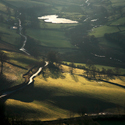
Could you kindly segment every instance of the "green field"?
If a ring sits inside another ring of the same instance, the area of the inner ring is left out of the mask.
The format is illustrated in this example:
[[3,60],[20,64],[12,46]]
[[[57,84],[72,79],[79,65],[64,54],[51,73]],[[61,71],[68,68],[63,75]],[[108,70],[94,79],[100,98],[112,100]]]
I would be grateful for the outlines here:
[[6,6],[4,4],[0,3],[0,10],[4,12],[6,12]]
[[72,44],[71,46],[71,44],[64,35],[64,32],[60,31],[48,30],[27,30],[27,35],[32,36],[32,38],[33,38],[40,41],[39,44],[44,46],[55,47],[64,47],[62,48],[66,47],[70,48],[74,48]]
[[[7,0],[8,3],[14,5],[12,6],[21,7],[28,7],[26,6],[31,7],[35,5],[44,5],[44,4],[41,0],[40,2],[36,1],[28,0],[29,1],[17,0],[19,1],[15,0]],[[45,5],[46,5],[46,4],[45,3]],[[47,3],[47,5],[48,5],[48,4]]]
[[9,25],[6,25],[2,23],[0,23],[0,27],[1,39],[6,42],[17,46],[18,44],[19,46],[20,35],[16,33],[16,31],[15,30],[11,30]]
[[124,6],[125,5],[125,1],[123,0],[111,0],[113,6]]
[[[117,27],[105,26],[100,26],[102,27],[94,28],[93,30],[90,34],[90,35],[94,35],[96,37],[104,37],[104,34],[107,33],[112,33],[119,32],[119,29]],[[125,27],[123,27],[122,30],[125,30]]]
[[125,17],[124,17],[122,18],[121,18],[113,22],[111,25],[123,25],[125,20]]
[[25,1],[21,0],[15,1],[17,0],[7,0],[7,2],[17,7],[23,6],[24,7],[28,7],[26,6],[30,7],[36,5],[51,5],[49,4],[54,5],[62,6],[67,5],[79,5],[80,2],[81,4],[80,0],[76,1],[78,2],[71,0],[62,0],[64,1],[58,0],[51,0],[53,1],[45,0],[46,1],[41,0],[37,1],[33,0],[29,0]]

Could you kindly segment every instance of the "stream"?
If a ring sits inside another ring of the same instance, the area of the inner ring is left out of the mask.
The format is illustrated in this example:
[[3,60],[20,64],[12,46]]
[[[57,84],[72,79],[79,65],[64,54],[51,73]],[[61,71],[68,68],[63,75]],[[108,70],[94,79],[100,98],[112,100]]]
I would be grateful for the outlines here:
[[15,90],[5,92],[1,94],[0,98],[6,97],[7,96],[15,92],[20,90],[29,85],[34,81],[34,77],[35,77],[42,71],[43,67],[44,67],[48,65],[48,62],[45,61],[45,65],[42,67],[39,67],[38,71],[32,75],[29,79],[29,82],[25,85]]
[[[0,95],[0,99],[9,95],[15,92],[20,90],[29,85],[34,81],[34,77],[35,77],[42,71],[43,67],[44,67],[48,65],[48,63],[49,62],[45,61],[45,65],[42,67],[39,67],[38,71],[32,75],[29,79],[29,82],[25,85],[21,87],[14,90],[9,91],[9,90],[5,92]],[[18,17],[19,25],[19,33],[23,38],[24,36],[24,41],[22,47],[19,49],[28,55],[31,55],[24,49],[26,48],[24,48],[27,41],[27,37],[21,33],[22,29],[21,21]]]
[[27,41],[27,37],[21,33],[22,29],[21,21],[18,17],[19,25],[19,33],[24,39],[23,44],[21,48],[18,50],[22,51],[28,55],[30,55],[24,47],[25,47]]

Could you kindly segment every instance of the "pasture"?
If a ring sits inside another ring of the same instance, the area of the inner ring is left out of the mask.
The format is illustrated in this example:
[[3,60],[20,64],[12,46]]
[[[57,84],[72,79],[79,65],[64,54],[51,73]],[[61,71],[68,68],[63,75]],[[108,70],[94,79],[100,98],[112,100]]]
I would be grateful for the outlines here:
[[[87,113],[110,112],[120,113],[124,113],[125,101],[124,97],[125,93],[124,89],[125,83],[125,76],[115,76],[111,79],[104,79],[100,82],[99,79],[88,79],[84,76],[86,71],[81,69],[74,68],[72,75],[70,72],[71,67],[62,65],[63,72],[58,72],[50,70],[46,68],[44,76],[42,73],[37,76],[32,84],[21,90],[11,95],[5,102],[6,106],[6,113],[11,116],[21,117],[28,120],[51,120],[70,117],[73,116],[79,116],[81,112]],[[24,54],[18,50],[22,45],[23,40],[21,40],[20,36],[16,30],[11,30],[10,27],[14,24],[9,24],[5,23],[0,23],[0,31],[1,41],[0,45],[3,45],[5,50],[8,49],[8,51],[4,51],[10,58],[10,63],[12,64],[6,63],[4,65],[4,74],[7,80],[12,81],[5,84],[0,83],[0,91],[19,84],[23,83],[25,79],[21,77],[30,69],[41,62],[41,59],[36,59],[32,56],[30,57]],[[70,42],[70,38],[66,37],[65,31],[74,27],[79,24],[59,24],[43,23],[43,21],[40,21],[40,27],[38,28],[26,27],[26,36],[33,38],[33,42],[37,42],[30,47],[41,49],[42,48],[38,48],[42,46],[53,48],[68,48],[72,49],[75,48]],[[5,1],[17,8],[23,7],[25,8],[29,7],[30,8],[38,6],[49,6],[52,11],[50,13],[46,10],[43,12],[39,12],[38,15],[51,14],[58,14],[60,17],[69,18],[73,20],[78,20],[87,16],[87,14],[92,13],[91,9],[82,8],[84,5],[82,1],[80,0],[75,1],[73,0],[37,0],[39,1],[31,0],[7,0]],[[114,49],[117,49],[119,53],[121,48],[114,44],[107,41],[103,38],[105,33],[110,33],[119,32],[119,29],[115,26],[110,25],[124,25],[124,17],[111,22],[109,20],[108,23],[99,27],[93,29],[88,35],[93,35],[100,40],[99,44],[109,46]],[[124,0],[111,0],[113,6],[119,6],[124,5]],[[0,2],[0,12],[5,14],[7,19],[6,7],[3,3]],[[106,69],[114,69],[114,67],[110,67],[101,65],[97,65],[95,66],[101,70],[103,66]],[[125,27],[120,27],[123,34],[124,34]],[[79,63],[74,63],[77,65],[81,65],[85,66],[87,64]],[[122,75],[125,73],[125,69],[120,69]],[[68,12],[60,12],[64,9],[65,6]],[[12,52],[10,44],[15,47]],[[12,11],[11,18],[15,20]],[[82,14],[82,10],[86,10],[86,12]],[[8,47],[4,45],[7,43]],[[66,50],[67,52],[73,50]],[[60,52],[64,52],[61,49]],[[79,5],[83,4],[82,6]],[[112,23],[109,25],[107,24]]]
[[[104,37],[104,34],[107,33],[112,33],[119,32],[119,29],[117,27],[107,26],[100,26],[102,27],[94,28],[93,28],[91,32],[90,31],[89,35],[93,35],[98,38],[99,37]],[[122,30],[125,30],[125,27],[122,27]]]
[[16,34],[16,30],[14,30],[10,29],[11,26],[10,25],[6,25],[2,23],[0,23],[0,27],[1,39],[6,42],[13,45],[18,46],[20,42],[20,36],[17,32]]
[[123,0],[111,0],[112,5],[116,7],[117,6],[124,6],[125,5],[125,1]]
[[[15,113],[15,115],[19,116],[24,116],[25,119],[32,120],[41,120],[43,121],[48,120],[52,120],[62,118],[66,118],[71,116],[71,114],[74,116],[79,116],[79,112],[83,110],[84,111],[89,113],[100,112],[114,112],[118,113],[118,109],[120,108],[122,114],[125,101],[124,97],[125,93],[124,89],[125,88],[105,82],[93,80],[88,80],[82,76],[83,72],[83,70],[77,69],[74,70],[74,74],[72,76],[69,72],[69,66],[65,66],[61,65],[63,66],[64,73],[59,74],[58,72],[58,76],[55,71],[55,73],[51,73],[48,69],[46,69],[45,76],[43,78],[42,74],[35,78],[35,80],[33,84],[13,95],[8,99],[6,101],[6,109],[7,113]],[[116,83],[120,85],[125,85],[124,82],[125,78],[121,76],[119,79],[117,76],[115,81],[111,80],[112,83]]]
[[63,47],[63,48],[65,47],[74,48],[74,47],[65,36],[63,31],[49,30],[38,30],[40,29],[32,30],[31,29],[26,31],[28,33],[26,34],[33,37],[31,38],[35,38],[33,39],[38,40],[40,45],[51,47]]

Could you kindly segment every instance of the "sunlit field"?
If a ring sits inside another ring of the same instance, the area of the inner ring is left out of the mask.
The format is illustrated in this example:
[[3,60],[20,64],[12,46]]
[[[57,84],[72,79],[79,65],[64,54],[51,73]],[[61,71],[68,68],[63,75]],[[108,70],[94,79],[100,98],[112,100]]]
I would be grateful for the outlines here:
[[17,66],[17,67],[14,66],[10,64],[6,63],[4,63],[4,65],[3,72],[6,79],[6,81],[4,82],[0,82],[0,92],[6,90],[11,87],[18,85],[24,82],[25,80],[22,75],[22,74],[26,73],[27,70],[21,68]]
[[[84,71],[79,69],[75,69],[74,71],[74,75],[69,74],[69,67],[63,65],[63,69],[65,73],[59,74],[61,75],[52,74],[47,70],[44,78],[42,74],[35,78],[35,80],[33,84],[21,91],[13,95],[11,95],[11,98],[6,100],[7,112],[10,113],[14,113],[23,116],[27,119],[32,120],[36,119],[37,120],[50,120],[54,119],[70,117],[71,111],[75,116],[79,116],[78,112],[84,108],[85,108],[88,113],[92,113],[97,112],[98,109],[101,112],[117,112],[119,106],[121,109],[121,114],[123,111],[122,107],[124,107],[125,102],[124,97],[125,93],[124,88],[109,83],[96,80],[90,80],[90,81],[83,77],[82,75]],[[123,77],[116,77],[116,79],[114,80],[109,80],[120,85],[125,85],[124,82],[125,78]]]
[[0,86],[0,91],[3,90],[5,90],[11,87],[21,84],[25,81],[25,78],[23,78],[23,73],[24,75],[27,71],[28,73],[28,70],[38,63],[41,60],[37,60],[32,57],[27,56],[23,54],[16,52],[9,52],[5,51],[3,52],[7,54],[9,58],[8,62],[4,63],[3,72],[5,77],[7,81],[4,84],[0,83],[1,87]]

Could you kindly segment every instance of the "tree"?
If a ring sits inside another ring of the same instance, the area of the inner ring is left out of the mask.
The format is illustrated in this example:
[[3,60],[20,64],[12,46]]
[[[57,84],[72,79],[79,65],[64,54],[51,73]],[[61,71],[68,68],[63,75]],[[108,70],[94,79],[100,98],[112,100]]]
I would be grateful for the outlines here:
[[97,68],[97,72],[100,79],[101,78],[100,74],[100,70],[101,69]]
[[6,10],[8,15],[11,16],[11,11],[9,7],[7,5]]
[[110,79],[113,75],[113,70],[111,69],[109,69],[105,72],[107,73],[107,77],[110,77]]
[[75,65],[74,62],[72,62],[69,64],[70,68],[70,73],[73,74]]
[[47,56],[47,60],[49,61],[49,64],[54,64],[55,61],[57,67],[57,64],[60,64],[60,60],[56,52],[52,51],[50,52],[49,52]]
[[92,67],[94,70],[94,65],[93,65],[91,60],[87,60],[86,64],[87,70],[86,69],[87,78],[89,75],[91,79],[92,75],[95,76],[95,72],[92,71]]
[[86,65],[86,67],[90,70],[93,65],[91,60],[87,60]]
[[120,75],[121,72],[119,67],[115,67],[114,70],[114,71],[117,76]]
[[8,59],[9,60],[8,56],[3,52],[0,51],[0,56],[1,68],[0,74],[3,74],[3,67],[4,61],[5,63]]
[[105,79],[106,70],[107,69],[103,68],[102,67],[101,74],[105,76],[104,77]]
[[95,79],[96,73],[96,66],[93,65],[91,69],[92,69],[92,74]]
[[88,78],[89,72],[89,68],[88,70],[87,68],[85,73],[87,74],[87,78]]

